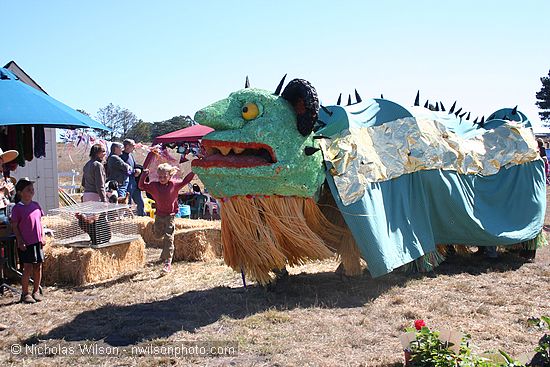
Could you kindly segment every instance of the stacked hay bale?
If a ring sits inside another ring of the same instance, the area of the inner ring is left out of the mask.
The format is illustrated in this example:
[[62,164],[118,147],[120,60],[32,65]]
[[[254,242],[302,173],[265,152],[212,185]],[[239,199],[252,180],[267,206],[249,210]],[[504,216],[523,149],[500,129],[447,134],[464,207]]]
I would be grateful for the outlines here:
[[185,228],[187,229],[176,230],[175,234],[174,243],[175,248],[174,255],[174,261],[210,261],[216,259],[222,258],[221,231],[219,228]]
[[51,237],[47,237],[46,244],[44,248],[45,258],[43,265],[43,282],[46,286],[60,283],[64,284],[81,285],[111,279],[123,273],[136,270],[144,266],[145,260],[145,246],[144,241],[140,238],[131,242],[118,244],[111,246],[97,249],[56,246]]
[[[173,261],[207,261],[222,258],[221,231],[220,221],[195,220],[180,218],[176,218],[175,225],[174,244],[175,248]],[[153,233],[153,227],[154,219],[147,217],[138,217],[133,219],[137,224],[141,235],[145,242],[147,247],[161,247],[161,243],[160,239],[156,238]]]
[[71,221],[70,217],[58,215],[49,215],[42,218],[43,227],[52,229],[54,237],[46,235],[46,243],[44,248],[45,258],[43,265],[43,281],[44,285],[63,284],[80,285],[107,280],[122,274],[142,268],[145,263],[145,243],[136,233],[135,240],[100,248],[78,247],[68,247],[56,245],[55,235],[62,235],[66,232],[71,232],[76,227],[75,220]]
[[41,220],[43,227],[51,229],[56,228],[54,229],[62,231],[65,229],[69,228],[75,224],[69,220],[68,220],[66,216],[56,215],[48,215],[43,217],[42,218]]

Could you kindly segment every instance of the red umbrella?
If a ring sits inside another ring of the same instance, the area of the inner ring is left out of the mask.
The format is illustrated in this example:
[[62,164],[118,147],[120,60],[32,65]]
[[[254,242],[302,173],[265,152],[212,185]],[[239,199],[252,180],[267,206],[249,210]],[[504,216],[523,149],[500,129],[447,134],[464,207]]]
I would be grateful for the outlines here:
[[192,126],[169,133],[154,138],[153,144],[168,143],[185,143],[198,142],[205,135],[215,130],[212,128],[198,124]]

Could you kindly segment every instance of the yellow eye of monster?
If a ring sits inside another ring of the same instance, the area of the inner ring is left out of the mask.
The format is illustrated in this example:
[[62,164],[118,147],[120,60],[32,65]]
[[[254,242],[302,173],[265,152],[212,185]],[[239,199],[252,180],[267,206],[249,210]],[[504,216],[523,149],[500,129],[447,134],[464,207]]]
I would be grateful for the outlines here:
[[253,103],[246,103],[242,108],[242,117],[246,120],[251,120],[256,118],[259,114],[259,109],[257,105]]

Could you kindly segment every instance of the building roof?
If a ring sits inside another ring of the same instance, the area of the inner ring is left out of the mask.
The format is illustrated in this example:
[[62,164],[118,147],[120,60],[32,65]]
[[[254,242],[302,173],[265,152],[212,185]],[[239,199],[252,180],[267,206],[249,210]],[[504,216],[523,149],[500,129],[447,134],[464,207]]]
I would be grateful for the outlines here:
[[21,81],[30,86],[46,94],[48,93],[30,77],[16,62],[12,60],[12,61],[9,62],[3,67],[9,70],[17,76]]

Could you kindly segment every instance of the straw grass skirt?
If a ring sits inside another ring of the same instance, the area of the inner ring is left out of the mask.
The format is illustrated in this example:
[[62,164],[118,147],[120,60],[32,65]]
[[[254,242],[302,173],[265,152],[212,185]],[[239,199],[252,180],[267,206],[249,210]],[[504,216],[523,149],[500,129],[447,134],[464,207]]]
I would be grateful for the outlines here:
[[320,260],[332,257],[337,253],[348,272],[354,275],[361,272],[360,254],[351,234],[345,228],[333,224],[325,217],[313,199],[309,198],[272,196],[268,197],[250,197],[235,196],[221,203],[223,255],[225,263],[236,271],[243,271],[246,276],[263,284],[269,283],[273,280],[275,272],[287,266],[301,265],[313,260]]

